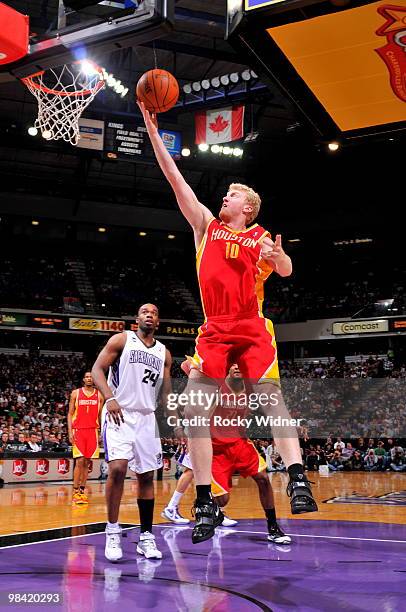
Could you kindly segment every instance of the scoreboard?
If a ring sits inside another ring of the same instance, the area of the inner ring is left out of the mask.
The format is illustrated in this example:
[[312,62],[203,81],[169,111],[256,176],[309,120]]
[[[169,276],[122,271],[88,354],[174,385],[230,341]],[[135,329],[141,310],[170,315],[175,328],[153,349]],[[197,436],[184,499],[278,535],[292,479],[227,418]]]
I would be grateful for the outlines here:
[[125,124],[109,121],[105,127],[105,137],[104,148],[105,156],[109,159],[117,159],[129,161],[135,160],[144,154],[145,150],[145,145],[148,138],[145,126],[130,124]]

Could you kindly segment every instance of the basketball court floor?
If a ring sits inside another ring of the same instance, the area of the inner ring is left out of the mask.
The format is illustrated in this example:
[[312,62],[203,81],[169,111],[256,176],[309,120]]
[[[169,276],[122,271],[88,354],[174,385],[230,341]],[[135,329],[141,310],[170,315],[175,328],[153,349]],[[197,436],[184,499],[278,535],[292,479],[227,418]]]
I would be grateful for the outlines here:
[[[286,474],[271,475],[281,527],[293,537],[290,546],[275,545],[268,541],[254,482],[235,477],[232,499],[226,511],[239,522],[234,528],[219,528],[214,539],[199,545],[191,544],[191,528],[166,523],[159,515],[177,484],[173,479],[156,482],[155,536],[164,556],[161,561],[146,560],[135,552],[138,536],[135,482],[127,480],[120,518],[123,529],[124,560],[113,565],[104,558],[104,483],[89,485],[90,503],[88,507],[71,507],[71,486],[67,484],[8,486],[0,492],[1,517],[0,609],[8,609],[13,594],[28,595],[23,609],[37,609],[45,604],[35,603],[39,593],[49,598],[45,609],[66,610],[118,610],[131,609],[199,611],[304,610],[403,611],[406,594],[406,488],[404,475],[391,473],[355,474],[344,473],[325,476],[311,475],[320,512],[294,518],[290,515],[288,498],[285,494]],[[181,512],[189,518],[194,493],[191,489],[183,498]]]

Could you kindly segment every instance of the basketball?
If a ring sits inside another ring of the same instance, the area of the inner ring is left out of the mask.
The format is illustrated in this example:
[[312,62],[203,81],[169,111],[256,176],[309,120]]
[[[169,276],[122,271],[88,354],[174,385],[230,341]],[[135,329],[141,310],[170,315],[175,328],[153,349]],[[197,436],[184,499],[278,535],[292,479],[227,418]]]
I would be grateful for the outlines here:
[[177,81],[171,73],[161,69],[153,69],[143,74],[137,83],[136,92],[137,99],[144,103],[146,109],[151,112],[156,113],[162,113],[171,109],[177,102],[179,95],[179,86]]

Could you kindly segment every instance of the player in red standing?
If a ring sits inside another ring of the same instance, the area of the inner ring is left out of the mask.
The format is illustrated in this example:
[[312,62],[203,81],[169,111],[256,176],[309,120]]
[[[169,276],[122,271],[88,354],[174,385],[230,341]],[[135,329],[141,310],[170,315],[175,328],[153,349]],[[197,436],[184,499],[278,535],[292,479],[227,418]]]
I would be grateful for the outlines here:
[[100,425],[99,416],[104,402],[104,398],[94,385],[91,372],[86,372],[83,379],[84,386],[72,391],[70,398],[68,417],[68,425],[69,439],[72,446],[72,451],[75,464],[73,479],[73,495],[72,502],[79,505],[89,503],[85,490],[90,460],[99,457],[99,429]]
[[[156,117],[147,111],[143,103],[139,104],[157,160],[176,197],[180,210],[193,229],[197,255],[197,270],[205,319],[196,341],[195,366],[191,371],[187,388],[190,400],[184,411],[187,418],[197,417],[204,423],[210,408],[209,398],[213,390],[213,380],[224,381],[232,363],[238,363],[245,380],[265,398],[260,408],[267,414],[291,420],[280,389],[276,344],[272,322],[263,317],[262,308],[265,280],[274,271],[284,278],[292,273],[291,258],[283,251],[281,235],[277,235],[274,243],[268,231],[257,224],[250,225],[258,215],[261,201],[257,193],[246,185],[232,184],[223,200],[218,219],[198,199],[181,174],[159,135]],[[195,503],[196,522],[192,535],[192,542],[197,543],[211,538],[222,519],[222,514],[210,492],[212,456],[212,445],[208,425],[188,429],[189,446],[195,477],[197,497]],[[296,428],[291,426],[272,433],[290,477],[287,491],[291,499],[292,514],[316,511],[317,506],[304,471]],[[194,401],[197,392],[204,401]]]

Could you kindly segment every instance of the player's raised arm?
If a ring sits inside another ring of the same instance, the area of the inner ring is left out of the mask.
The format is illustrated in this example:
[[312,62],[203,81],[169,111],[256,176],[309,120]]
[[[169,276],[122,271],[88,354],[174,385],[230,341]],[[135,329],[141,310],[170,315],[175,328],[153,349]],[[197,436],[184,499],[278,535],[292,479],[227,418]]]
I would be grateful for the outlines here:
[[194,192],[185,180],[165,146],[159,134],[156,117],[147,110],[142,102],[137,102],[142,113],[155,155],[159,165],[166,178],[170,184],[175,194],[180,210],[193,229],[195,234],[195,240],[197,247],[203,237],[206,227],[209,221],[213,216],[210,210],[201,203]]
[[126,341],[126,333],[124,332],[111,337],[96,359],[91,372],[94,384],[104,397],[107,404],[107,411],[117,425],[124,421],[120,406],[115,400],[109,398],[113,398],[113,394],[107,383],[106,374],[108,370],[114,363],[121,354],[124,348]]

